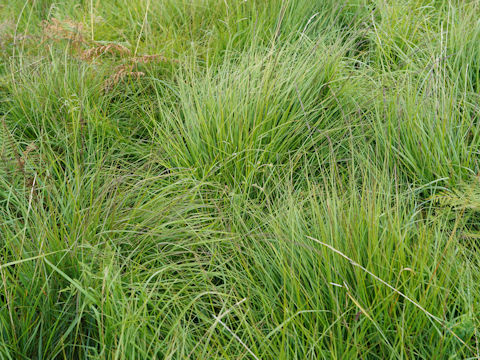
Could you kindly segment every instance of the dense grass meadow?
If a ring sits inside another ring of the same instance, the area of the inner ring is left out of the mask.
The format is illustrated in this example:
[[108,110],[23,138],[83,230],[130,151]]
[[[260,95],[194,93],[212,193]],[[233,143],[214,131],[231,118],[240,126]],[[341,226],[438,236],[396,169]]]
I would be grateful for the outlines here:
[[480,0],[0,0],[0,359],[275,359],[479,359],[480,349]]

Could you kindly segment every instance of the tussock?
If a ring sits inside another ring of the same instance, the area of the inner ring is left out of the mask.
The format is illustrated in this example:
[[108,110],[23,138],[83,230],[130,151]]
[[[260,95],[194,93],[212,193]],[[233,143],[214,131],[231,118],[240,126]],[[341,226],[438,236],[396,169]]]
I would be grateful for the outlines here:
[[235,359],[239,360],[386,359],[480,359],[480,21],[480,0],[405,0],[401,1],[337,0],[160,0],[94,1],[0,0],[0,99],[0,359]]

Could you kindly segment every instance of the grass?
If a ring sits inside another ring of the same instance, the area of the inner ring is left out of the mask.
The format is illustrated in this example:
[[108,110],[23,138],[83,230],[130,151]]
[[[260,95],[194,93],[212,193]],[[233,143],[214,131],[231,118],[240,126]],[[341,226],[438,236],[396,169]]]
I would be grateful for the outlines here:
[[14,0],[0,4],[0,359],[480,359],[480,209],[479,160],[480,2],[451,0],[245,1],[201,0],[30,1]]

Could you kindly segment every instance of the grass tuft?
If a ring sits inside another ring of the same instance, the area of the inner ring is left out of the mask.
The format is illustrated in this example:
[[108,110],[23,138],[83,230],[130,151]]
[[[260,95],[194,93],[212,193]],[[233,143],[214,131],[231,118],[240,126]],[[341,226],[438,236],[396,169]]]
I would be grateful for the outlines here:
[[479,177],[480,1],[295,0],[243,1],[205,0],[30,1],[11,0],[0,4],[0,359],[480,359],[480,194]]

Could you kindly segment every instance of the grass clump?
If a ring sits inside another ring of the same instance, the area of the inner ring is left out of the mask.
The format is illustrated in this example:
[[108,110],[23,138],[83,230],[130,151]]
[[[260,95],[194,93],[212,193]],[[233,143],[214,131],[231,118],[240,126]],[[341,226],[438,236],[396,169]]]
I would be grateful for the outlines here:
[[478,2],[410,0],[400,1],[309,1],[137,0],[66,2],[13,0],[0,7],[0,358],[11,359],[445,359],[479,358],[480,298],[478,124]]

